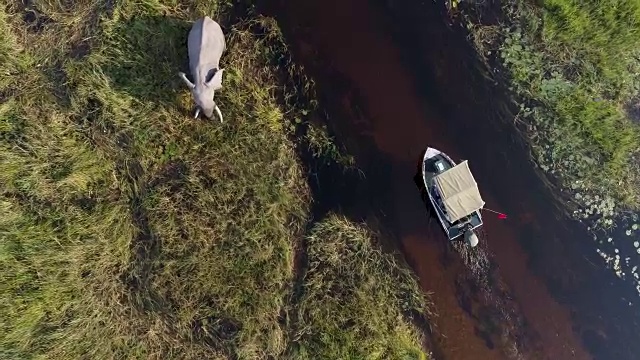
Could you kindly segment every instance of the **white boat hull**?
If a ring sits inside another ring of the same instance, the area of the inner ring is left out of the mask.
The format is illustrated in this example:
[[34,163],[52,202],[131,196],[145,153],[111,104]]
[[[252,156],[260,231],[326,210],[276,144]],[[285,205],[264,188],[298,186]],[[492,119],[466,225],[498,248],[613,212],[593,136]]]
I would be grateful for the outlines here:
[[[438,204],[434,196],[434,188],[433,177],[439,173],[448,169],[456,165],[456,162],[451,159],[448,155],[434,148],[428,147],[423,156],[421,167],[423,183],[431,205],[445,233],[450,241],[457,240],[467,231],[474,231],[483,225],[482,217],[480,211],[476,211],[469,215],[464,221],[458,222],[451,222],[448,217],[445,210]],[[436,165],[445,166],[439,170]]]

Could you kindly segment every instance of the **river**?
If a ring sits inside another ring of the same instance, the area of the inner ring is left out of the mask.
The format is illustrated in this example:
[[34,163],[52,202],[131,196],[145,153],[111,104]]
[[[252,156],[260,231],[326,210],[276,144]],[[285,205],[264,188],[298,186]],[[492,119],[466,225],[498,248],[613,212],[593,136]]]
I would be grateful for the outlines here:
[[[293,51],[295,60],[304,65],[315,80],[330,129],[353,154],[366,179],[327,178],[320,200],[331,199],[331,207],[359,220],[374,215],[393,233],[398,245],[416,273],[424,290],[430,292],[438,316],[431,320],[433,327],[428,345],[437,359],[635,359],[640,352],[640,342],[636,342],[640,321],[637,306],[628,301],[636,295],[603,267],[585,228],[565,218],[558,200],[552,195],[531,162],[529,153],[514,128],[511,107],[506,90],[488,78],[465,40],[464,31],[448,22],[439,5],[430,1],[405,1],[399,8],[394,1],[284,0],[270,2],[268,13],[276,17]],[[455,159],[468,159],[488,208],[509,214],[505,221],[485,212],[483,244],[474,259],[485,260],[477,269],[447,245],[437,222],[430,216],[414,180],[417,162],[428,145],[443,150]]]

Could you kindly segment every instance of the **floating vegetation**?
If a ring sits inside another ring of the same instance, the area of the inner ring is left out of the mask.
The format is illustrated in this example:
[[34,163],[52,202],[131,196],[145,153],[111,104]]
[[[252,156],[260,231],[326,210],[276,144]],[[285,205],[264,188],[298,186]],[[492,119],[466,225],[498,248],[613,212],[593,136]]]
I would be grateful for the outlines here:
[[[600,246],[596,251],[603,259],[606,265],[612,269],[617,277],[626,280],[633,281],[636,291],[640,296],[640,273],[637,272],[640,265],[640,235],[637,231],[640,227],[637,222],[638,220],[636,213],[629,219],[620,219],[618,222],[619,227],[618,231],[612,231],[604,232],[604,236],[597,237],[594,232],[594,237]],[[606,246],[607,250],[602,249],[601,246]],[[606,242],[603,240],[606,235]],[[633,240],[629,241],[630,236]],[[621,260],[624,255],[624,261]]]

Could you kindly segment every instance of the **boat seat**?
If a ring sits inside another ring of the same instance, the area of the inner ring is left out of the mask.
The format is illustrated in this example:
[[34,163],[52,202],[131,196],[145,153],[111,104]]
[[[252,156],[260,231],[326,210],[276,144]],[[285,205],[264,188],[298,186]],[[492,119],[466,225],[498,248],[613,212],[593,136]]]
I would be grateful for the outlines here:
[[438,205],[443,214],[447,215],[447,212],[443,202],[440,194],[438,191],[436,185],[432,186],[432,193],[436,202]]

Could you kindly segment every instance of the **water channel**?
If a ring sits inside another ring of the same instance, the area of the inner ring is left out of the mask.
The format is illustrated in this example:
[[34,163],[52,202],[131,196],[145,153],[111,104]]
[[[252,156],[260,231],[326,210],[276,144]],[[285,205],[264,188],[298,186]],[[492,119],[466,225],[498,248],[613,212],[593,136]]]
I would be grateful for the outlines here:
[[[437,359],[593,359],[637,359],[640,311],[628,301],[636,294],[605,269],[584,227],[568,219],[531,162],[529,152],[515,129],[508,93],[486,75],[459,26],[451,25],[443,14],[443,7],[431,1],[325,0],[291,1],[270,2],[268,13],[277,19],[293,51],[295,60],[304,65],[316,82],[329,127],[354,156],[366,179],[323,179],[329,186],[322,194],[353,218],[379,217],[398,240],[398,245],[418,276],[422,287],[431,294],[438,316],[431,320],[433,327],[428,344]],[[447,245],[437,222],[430,216],[414,180],[417,162],[428,145],[443,150],[455,159],[468,159],[488,207],[509,214],[507,221],[485,213],[484,242],[471,262]],[[481,275],[472,268],[480,261]]]

